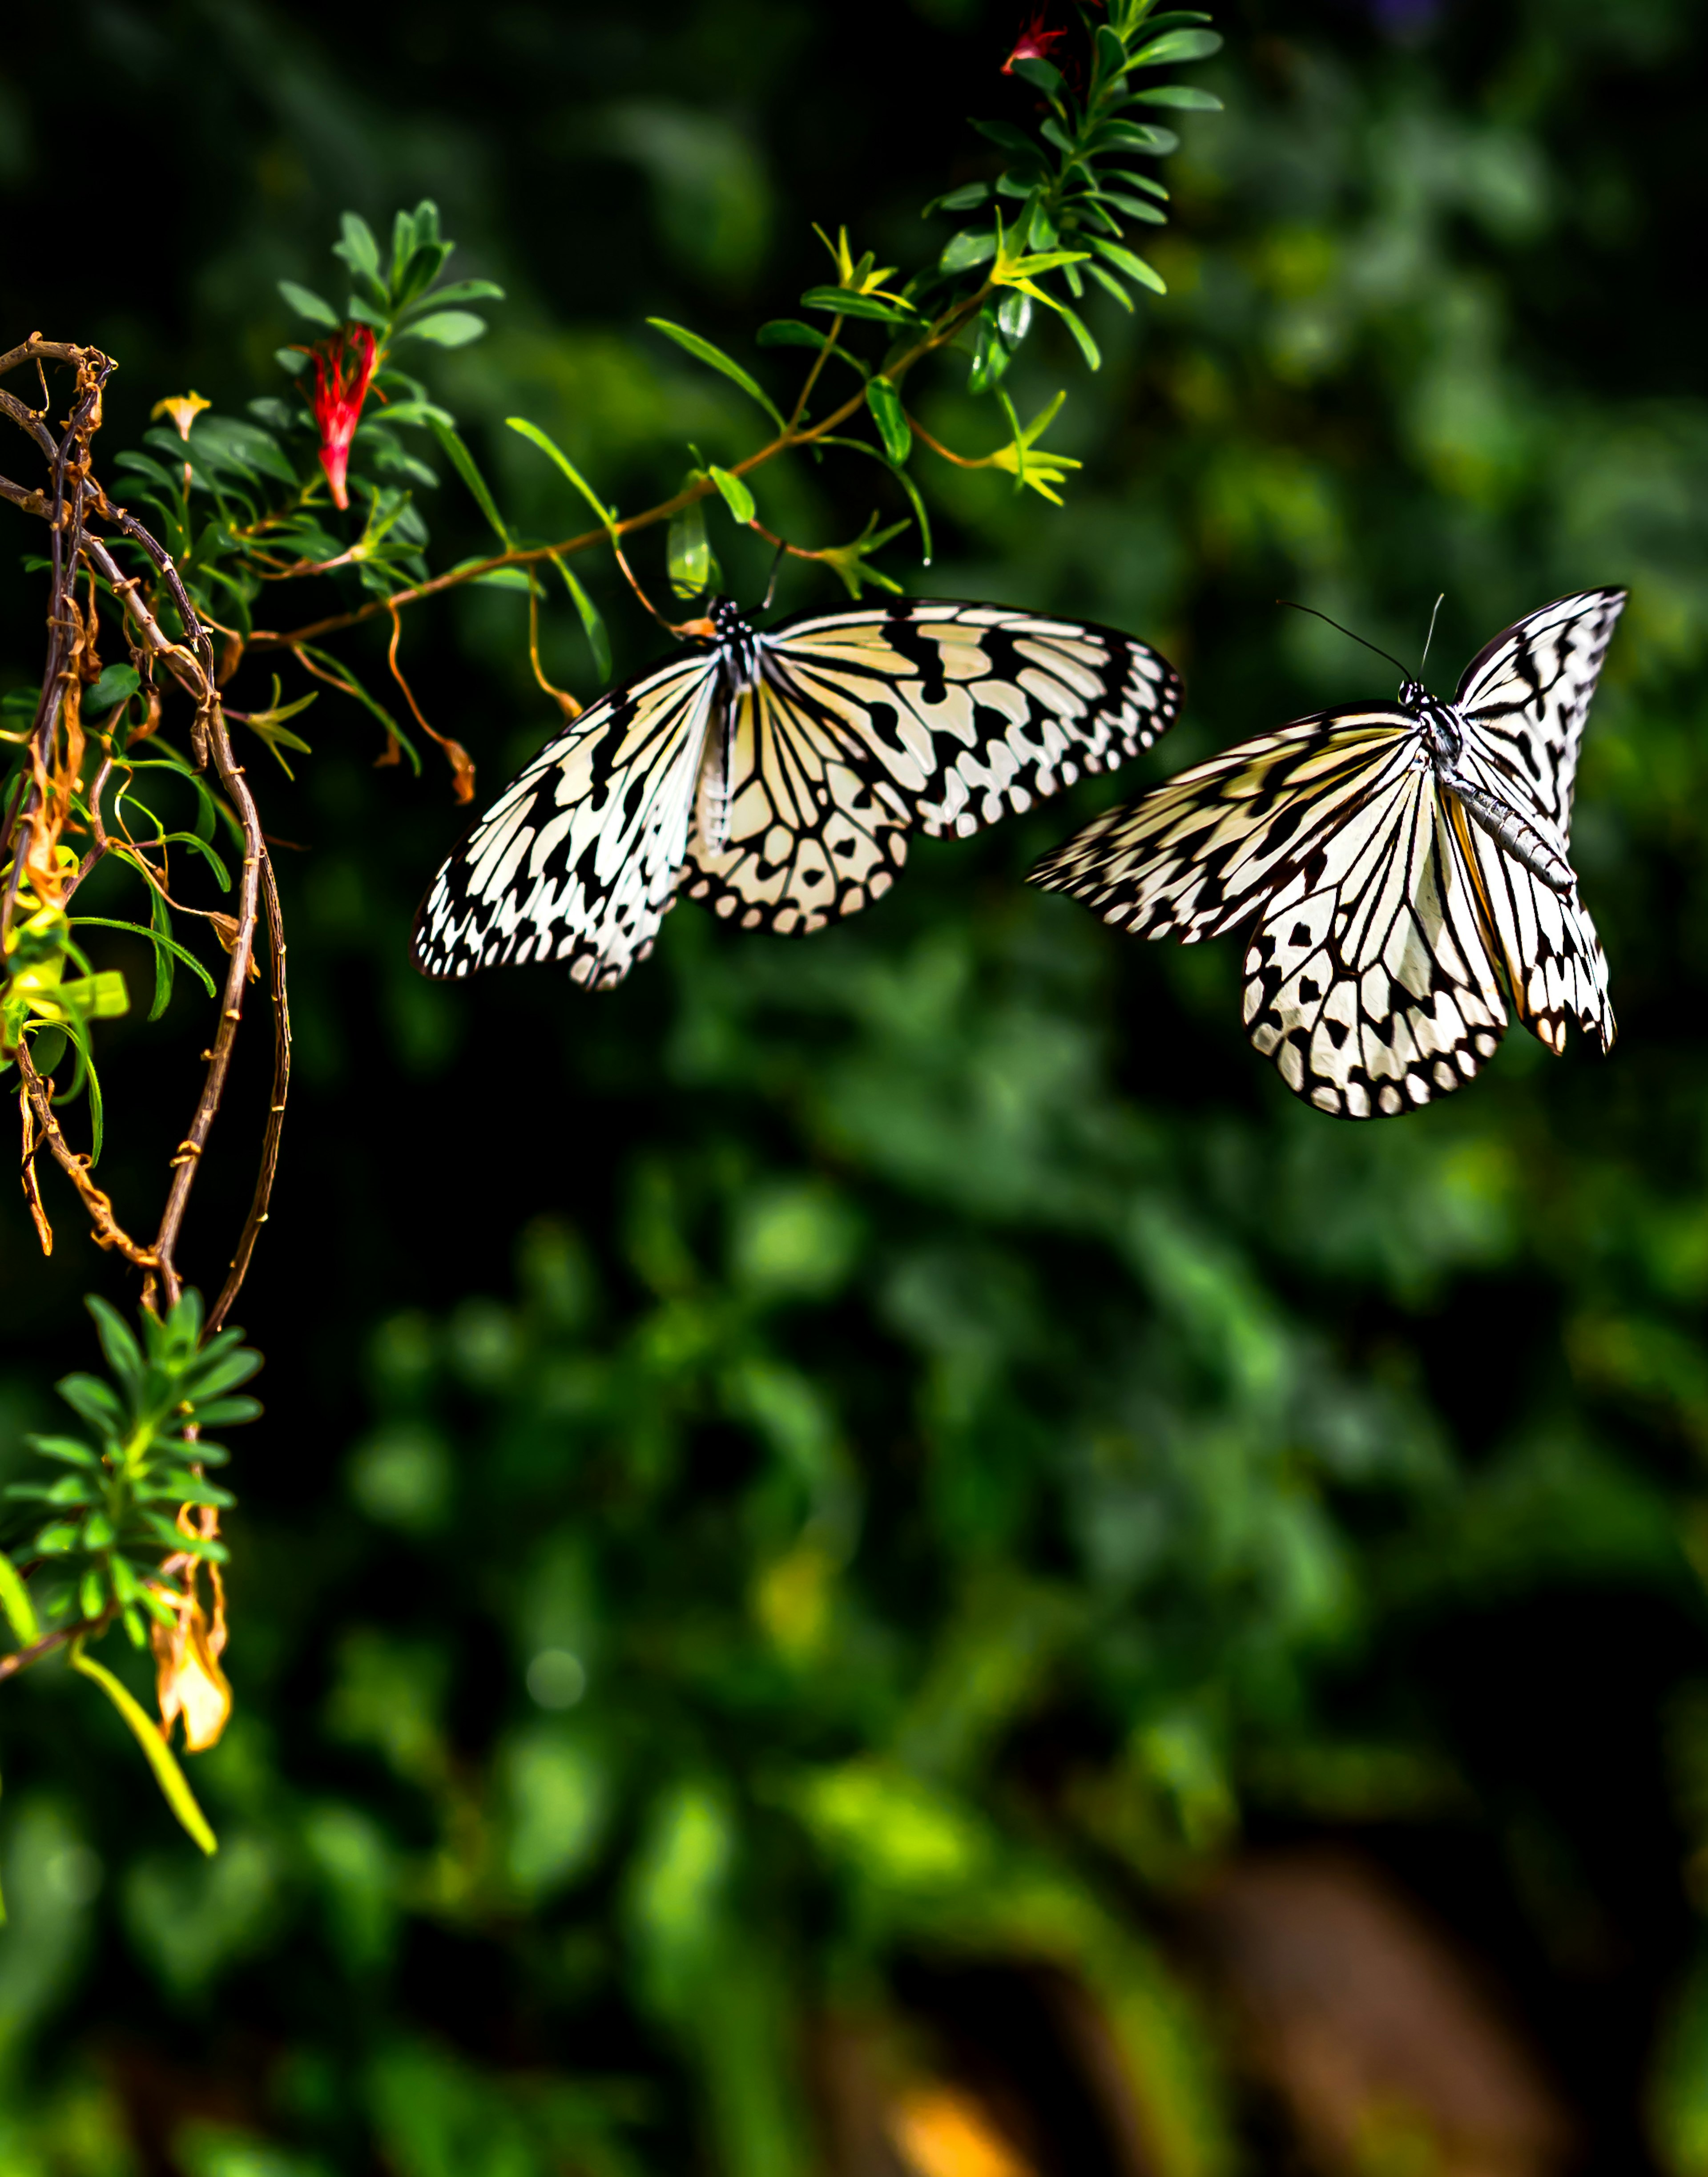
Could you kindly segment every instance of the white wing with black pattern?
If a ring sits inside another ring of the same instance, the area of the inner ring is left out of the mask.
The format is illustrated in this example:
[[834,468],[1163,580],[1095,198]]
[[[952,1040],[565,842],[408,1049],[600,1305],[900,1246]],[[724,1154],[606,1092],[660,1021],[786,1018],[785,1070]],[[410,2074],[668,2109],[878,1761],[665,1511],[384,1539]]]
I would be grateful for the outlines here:
[[1518,806],[1538,808],[1565,840],[1569,837],[1577,765],[1584,723],[1612,635],[1629,593],[1622,589],[1604,589],[1564,597],[1532,613],[1492,639],[1465,670],[1454,698],[1475,746],[1494,766]]
[[580,984],[610,988],[648,953],[677,888],[719,675],[716,654],[684,656],[600,699],[539,752],[441,867],[417,917],[415,963],[428,976],[455,979],[494,965],[556,961]]

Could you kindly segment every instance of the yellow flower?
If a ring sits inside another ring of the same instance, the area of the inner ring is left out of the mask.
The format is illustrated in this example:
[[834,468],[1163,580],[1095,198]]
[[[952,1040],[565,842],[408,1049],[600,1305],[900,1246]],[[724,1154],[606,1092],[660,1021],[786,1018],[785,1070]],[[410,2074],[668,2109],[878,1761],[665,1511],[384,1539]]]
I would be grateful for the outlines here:
[[163,416],[168,417],[177,428],[182,439],[188,442],[195,417],[213,405],[207,400],[193,390],[185,395],[164,398],[150,412],[150,421]]

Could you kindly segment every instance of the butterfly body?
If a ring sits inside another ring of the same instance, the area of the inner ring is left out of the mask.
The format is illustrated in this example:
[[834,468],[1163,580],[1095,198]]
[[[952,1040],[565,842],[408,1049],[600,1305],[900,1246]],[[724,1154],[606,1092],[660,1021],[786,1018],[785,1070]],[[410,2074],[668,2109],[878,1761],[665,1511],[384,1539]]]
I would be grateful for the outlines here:
[[1170,667],[1147,646],[1118,631],[981,605],[903,598],[755,630],[728,600],[718,599],[691,628],[692,648],[601,697],[526,767],[441,868],[417,918],[416,963],[432,976],[461,976],[493,964],[557,960],[581,983],[608,988],[645,956],[679,888],[742,927],[800,935],[868,905],[894,881],[912,832],[962,836],[1148,747],[1178,713],[1181,686]]
[[1503,631],[1472,661],[1449,703],[1408,678],[1395,706],[1318,714],[1241,745],[1091,825],[1033,871],[1034,881],[1073,894],[1132,934],[1198,941],[1254,921],[1246,957],[1245,1020],[1252,1039],[1296,1092],[1323,1110],[1356,1119],[1394,1114],[1458,1088],[1493,1053],[1508,1021],[1504,987],[1520,1018],[1552,1050],[1562,1050],[1569,1019],[1609,1048],[1615,1033],[1603,955],[1568,857],[1571,799],[1584,717],[1625,592],[1602,590],[1560,599]]

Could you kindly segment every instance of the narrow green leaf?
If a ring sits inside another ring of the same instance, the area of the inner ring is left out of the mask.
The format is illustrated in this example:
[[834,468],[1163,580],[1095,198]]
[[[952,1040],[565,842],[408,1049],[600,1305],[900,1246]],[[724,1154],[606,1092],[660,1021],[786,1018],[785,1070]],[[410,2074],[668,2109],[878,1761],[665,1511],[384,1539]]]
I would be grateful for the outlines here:
[[1135,101],[1155,106],[1184,111],[1220,112],[1225,110],[1223,101],[1214,95],[1193,86],[1170,85],[1143,90],[1135,94]]
[[[119,930],[145,938],[170,953],[174,960],[190,968],[201,980],[210,997],[218,996],[217,985],[198,958],[161,930],[120,919],[79,915],[72,919],[74,928],[88,925]],[[158,1013],[151,1011],[148,1018],[152,1021],[159,1017]],[[159,989],[157,981],[156,996],[158,1002]],[[295,736],[286,736],[289,739],[295,742]],[[164,914],[164,903],[160,903]]]
[[618,541],[614,511],[605,507],[565,454],[543,429],[524,417],[506,417],[506,426],[529,440],[552,460],[591,506],[614,543]]
[[84,1653],[82,1639],[71,1643],[68,1659],[73,1668],[101,1688],[137,1740],[170,1807],[188,1835],[205,1853],[211,1855],[217,1850],[217,1841],[192,1793],[177,1760],[159,1728],[116,1676]]
[[41,1629],[31,1597],[9,1557],[0,1552],[0,1605],[19,1647],[28,1647],[41,1637]]
[[783,417],[755,379],[739,364],[702,336],[663,318],[649,318],[647,322],[697,358],[725,376],[765,410],[781,429],[786,428]]
[[805,290],[799,299],[803,306],[838,314],[892,325],[913,325],[919,322],[918,314],[909,307],[903,307],[876,294],[862,294],[854,290],[822,285]]
[[514,540],[500,515],[493,495],[467,445],[452,426],[431,413],[426,417],[431,431],[505,548],[513,548]]
[[866,385],[866,399],[890,462],[898,469],[907,461],[912,450],[913,436],[898,390],[889,379],[876,375]]
[[564,559],[554,553],[552,558],[578,611],[601,682],[608,683],[612,672],[613,662],[608,631],[599,611]]
[[277,284],[279,292],[289,306],[299,315],[313,322],[336,330],[343,322],[331,305],[315,292],[292,281],[281,280]]
[[1090,276],[1112,297],[1127,313],[1132,314],[1135,308],[1133,299],[1126,287],[1104,266],[1094,264],[1088,268]]
[[987,201],[991,193],[990,184],[982,182],[976,182],[957,188],[935,199],[925,208],[922,217],[939,210],[958,210],[972,209]]
[[1094,239],[1094,248],[1098,255],[1133,280],[1159,293],[1167,292],[1165,282],[1152,266],[1121,244],[1098,237]]
[[493,281],[483,279],[472,279],[450,284],[409,304],[399,314],[399,323],[406,322],[412,314],[439,310],[451,305],[481,300],[504,300],[505,291]]
[[1114,205],[1128,217],[1147,223],[1165,224],[1167,216],[1160,207],[1146,199],[1127,195],[1124,192],[1105,189],[1100,194],[1100,205]]
[[394,340],[418,339],[447,348],[460,347],[482,337],[488,329],[486,320],[471,311],[449,310],[419,318],[396,330]]
[[1192,62],[1209,57],[1220,50],[1225,41],[1213,30],[1190,29],[1169,30],[1136,52],[1128,66],[1136,68]]
[[1172,130],[1117,118],[1103,123],[1094,132],[1093,143],[1100,150],[1109,148],[1143,152],[1163,156],[1178,150],[1180,138]]
[[1073,310],[1066,305],[1057,303],[1053,305],[1072,334],[1089,368],[1095,371],[1100,368],[1100,352],[1091,334]]
[[756,508],[752,493],[743,479],[714,465],[708,467],[708,475],[736,521],[745,526],[756,518]]
[[[922,543],[922,564],[930,565],[934,550],[929,518],[922,499],[912,477],[905,471],[893,466],[878,449],[861,440],[831,434],[819,443],[851,450],[882,464],[909,499],[920,531]],[[892,530],[887,535],[898,533]]]
[[999,120],[974,120],[971,124],[976,131],[1011,154],[1025,156],[1036,156],[1035,147],[1031,138],[1018,127]]

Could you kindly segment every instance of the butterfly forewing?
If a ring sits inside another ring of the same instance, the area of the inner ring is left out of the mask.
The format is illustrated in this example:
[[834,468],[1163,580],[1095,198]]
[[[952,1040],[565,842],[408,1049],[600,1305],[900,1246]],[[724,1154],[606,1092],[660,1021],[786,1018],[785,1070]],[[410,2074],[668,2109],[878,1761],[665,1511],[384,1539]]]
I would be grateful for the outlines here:
[[1398,710],[1372,711],[1314,717],[1247,741],[1185,772],[1136,803],[1110,811],[1037,865],[1031,881],[1081,898],[1107,920],[1138,936],[1177,935],[1187,942],[1218,936],[1247,919],[1301,867],[1323,865],[1340,827],[1383,783],[1421,761],[1416,723]]
[[598,701],[538,753],[440,870],[417,917],[414,954],[427,974],[456,978],[494,964],[554,961],[566,965],[575,979],[598,988],[614,985],[647,953],[675,890],[686,843],[701,756],[717,681],[715,659],[686,656]]
[[1528,615],[1493,639],[1465,668],[1454,700],[1471,730],[1468,737],[1499,772],[1508,796],[1525,810],[1538,810],[1554,825],[1563,842],[1569,836],[1576,769],[1585,718],[1613,633],[1628,593],[1621,589],[1604,589],[1564,597]]
[[907,833],[967,834],[1149,746],[1178,714],[1178,679],[1155,652],[1117,631],[974,605],[906,600],[793,623],[758,639],[760,685],[738,703],[734,721],[729,835],[721,849],[693,843],[688,890],[743,926],[802,933],[859,908],[887,889],[905,858]]

